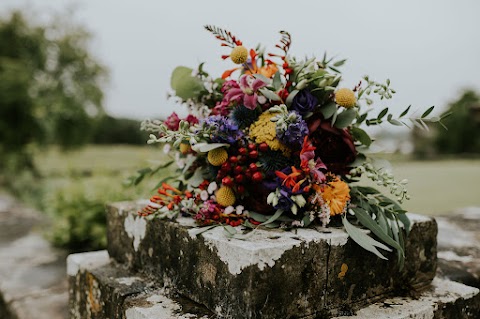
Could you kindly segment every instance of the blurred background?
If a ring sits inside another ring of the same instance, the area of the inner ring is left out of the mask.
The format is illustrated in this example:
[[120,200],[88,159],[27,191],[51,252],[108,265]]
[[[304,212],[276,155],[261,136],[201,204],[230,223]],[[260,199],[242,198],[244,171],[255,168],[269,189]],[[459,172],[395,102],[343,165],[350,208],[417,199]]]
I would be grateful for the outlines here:
[[432,126],[429,131],[384,126],[372,131],[381,147],[381,157],[391,160],[396,179],[407,178],[412,199],[404,205],[408,210],[433,215],[454,213],[457,208],[480,205],[480,41],[478,41],[480,2],[474,0],[456,1],[404,1],[395,3],[382,1],[320,1],[294,4],[290,1],[250,1],[228,4],[224,1],[193,2],[180,0],[166,3],[160,1],[66,0],[1,0],[0,5],[0,191],[12,194],[18,200],[38,210],[52,221],[47,237],[56,245],[74,251],[103,248],[106,242],[104,208],[106,202],[149,197],[157,181],[142,184],[138,187],[125,187],[124,181],[151,161],[162,161],[165,155],[159,148],[145,145],[147,134],[139,130],[141,120],[148,118],[164,119],[174,111],[183,115],[187,111],[167,99],[171,71],[179,64],[194,68],[203,61],[209,73],[217,78],[231,63],[219,58],[227,53],[203,27],[207,23],[233,31],[249,47],[261,43],[271,49],[278,39],[278,30],[288,30],[293,38],[291,53],[299,57],[304,55],[322,57],[324,52],[348,62],[343,66],[343,86],[354,87],[365,74],[379,81],[389,78],[397,94],[391,101],[377,104],[379,110],[387,107],[400,113],[409,105],[420,111],[435,104],[434,116],[450,110],[453,114],[445,120],[448,130]]

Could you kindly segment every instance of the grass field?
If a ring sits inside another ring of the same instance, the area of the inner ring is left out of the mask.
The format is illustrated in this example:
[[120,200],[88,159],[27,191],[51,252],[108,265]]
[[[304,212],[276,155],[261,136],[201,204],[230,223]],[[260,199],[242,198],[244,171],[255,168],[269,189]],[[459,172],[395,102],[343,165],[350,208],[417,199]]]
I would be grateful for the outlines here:
[[[425,161],[408,161],[404,159],[392,158],[395,177],[400,180],[405,178],[409,180],[409,191],[412,199],[405,202],[404,207],[411,211],[426,214],[442,214],[447,213],[457,208],[468,206],[480,206],[480,160],[451,160]],[[46,152],[36,159],[41,171],[51,180],[50,184],[59,187],[66,178],[74,177],[83,184],[93,183],[107,186],[120,184],[127,177],[133,174],[137,169],[148,166],[148,160],[161,161],[166,157],[160,148],[144,146],[139,147],[129,146],[90,146],[81,150],[65,154],[59,152],[53,149]],[[136,190],[125,190],[125,198],[133,198],[131,196],[148,197],[155,181],[150,181]]]

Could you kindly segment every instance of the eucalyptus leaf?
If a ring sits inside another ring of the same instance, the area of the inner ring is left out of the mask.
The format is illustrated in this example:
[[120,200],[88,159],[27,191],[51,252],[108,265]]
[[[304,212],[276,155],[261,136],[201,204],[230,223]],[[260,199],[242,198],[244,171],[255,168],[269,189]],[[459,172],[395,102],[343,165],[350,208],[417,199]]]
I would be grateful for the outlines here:
[[278,91],[282,86],[281,78],[280,73],[281,72],[277,71],[274,76],[273,79],[272,85],[275,90]]
[[351,132],[354,138],[359,141],[364,145],[367,146],[367,147],[371,145],[372,141],[369,135],[363,130],[355,126],[351,128]]
[[188,184],[195,188],[199,186],[204,180],[203,168],[202,167],[198,167],[195,171],[193,175],[187,180]]
[[206,153],[214,149],[216,149],[222,147],[228,147],[229,145],[230,144],[220,143],[198,143],[192,146],[192,150],[199,153]]
[[273,216],[272,216],[267,220],[260,225],[264,226],[270,224],[277,220],[284,212],[283,210],[279,209],[278,209]]
[[272,101],[281,101],[281,99],[277,94],[270,90],[266,88],[262,88],[258,90],[268,99]]
[[329,119],[330,118],[336,113],[338,108],[336,104],[333,102],[331,102],[325,105],[320,108],[320,111],[325,119]]
[[299,90],[293,90],[288,96],[285,102],[287,106],[290,106],[293,101],[294,97],[299,93]]
[[172,73],[171,80],[171,87],[175,92],[177,96],[185,100],[192,98],[198,95],[204,88],[202,81],[199,78],[192,76],[192,69],[187,67],[181,66],[177,66]]
[[378,251],[377,247],[383,249],[387,251],[391,251],[391,249],[383,244],[375,240],[369,236],[364,232],[358,228],[349,223],[346,217],[344,215],[342,218],[342,222],[348,235],[359,245],[366,250],[372,252],[380,258],[385,260],[389,260]]
[[357,112],[353,109],[348,109],[338,114],[337,118],[335,122],[334,126],[341,129],[346,127],[349,126],[356,117]]
[[218,227],[218,225],[209,225],[211,226],[200,227],[189,230],[189,235],[195,237],[213,228]]

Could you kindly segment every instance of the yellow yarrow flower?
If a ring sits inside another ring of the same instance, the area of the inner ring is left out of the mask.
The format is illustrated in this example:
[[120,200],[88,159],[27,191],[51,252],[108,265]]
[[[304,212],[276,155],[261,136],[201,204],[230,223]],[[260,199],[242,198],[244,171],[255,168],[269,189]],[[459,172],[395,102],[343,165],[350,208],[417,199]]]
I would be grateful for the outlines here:
[[223,148],[215,148],[217,149],[210,150],[208,153],[207,158],[208,162],[214,166],[219,166],[226,162],[228,158],[228,154],[226,150]]
[[337,104],[346,108],[351,108],[356,106],[356,99],[355,94],[351,89],[345,88],[341,88],[335,92],[335,100]]
[[246,62],[248,58],[248,50],[243,46],[236,46],[232,51],[230,55],[231,60],[236,64],[242,64]]
[[261,114],[256,122],[253,123],[250,127],[249,136],[254,139],[257,144],[266,143],[270,149],[275,150],[280,150],[283,154],[288,156],[290,153],[290,149],[276,138],[276,123],[270,120],[277,115],[268,111]]
[[321,196],[322,196],[325,202],[330,208],[330,215],[333,216],[344,213],[345,207],[350,198],[350,190],[347,183],[344,182],[337,178],[333,181],[328,183],[322,190]]
[[232,188],[225,186],[221,186],[216,193],[216,200],[218,204],[224,207],[233,206],[236,200],[234,192]]

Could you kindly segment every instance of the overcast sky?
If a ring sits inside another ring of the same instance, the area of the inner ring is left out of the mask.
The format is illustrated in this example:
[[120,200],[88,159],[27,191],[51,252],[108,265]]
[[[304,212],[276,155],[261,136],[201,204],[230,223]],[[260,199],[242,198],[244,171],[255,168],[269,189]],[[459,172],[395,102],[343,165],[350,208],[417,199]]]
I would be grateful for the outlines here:
[[4,15],[10,8],[20,8],[40,16],[47,16],[54,12],[65,12],[66,7],[75,7],[75,19],[93,33],[92,51],[110,70],[111,80],[106,90],[105,108],[114,115],[141,119],[168,115],[179,107],[166,99],[171,71],[178,65],[194,67],[205,61],[207,70],[216,77],[232,66],[231,62],[221,60],[219,55],[229,53],[203,28],[204,24],[212,24],[228,29],[238,36],[248,48],[260,42],[272,49],[279,38],[278,31],[287,29],[293,36],[292,52],[296,56],[313,55],[321,57],[324,51],[339,58],[348,58],[347,64],[343,67],[344,85],[352,87],[365,73],[380,81],[389,78],[397,93],[395,98],[385,105],[401,109],[411,104],[423,108],[433,105],[443,108],[465,88],[480,89],[480,0],[422,0],[389,1],[385,0],[277,1],[222,1],[96,0],[0,0],[0,10]]

